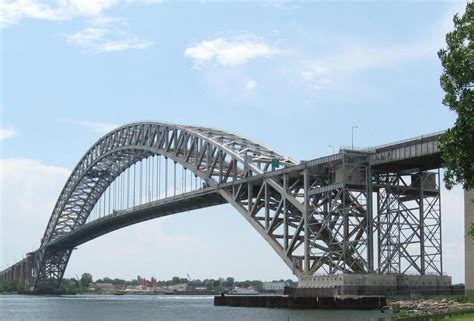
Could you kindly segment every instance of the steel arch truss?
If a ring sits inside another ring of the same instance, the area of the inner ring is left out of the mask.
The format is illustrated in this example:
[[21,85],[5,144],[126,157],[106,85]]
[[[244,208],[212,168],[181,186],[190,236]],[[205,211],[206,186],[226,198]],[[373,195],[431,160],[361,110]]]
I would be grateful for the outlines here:
[[[105,136],[87,151],[70,176],[58,199],[41,242],[41,247],[35,254],[34,283],[35,289],[59,286],[72,250],[53,251],[48,249],[49,243],[83,225],[100,197],[111,183],[124,171],[135,163],[152,155],[162,155],[190,170],[211,186],[233,182],[269,171],[272,160],[277,160],[282,166],[291,166],[296,164],[294,161],[264,146],[244,138],[218,130],[157,123],[136,123],[119,128]],[[233,199],[232,195],[221,189],[219,193],[227,199]],[[272,183],[273,188],[282,189],[277,183]],[[231,202],[234,206],[241,206],[236,202]],[[278,245],[271,245],[278,251]],[[270,243],[275,241],[266,237]],[[245,213],[239,208],[240,213]]]

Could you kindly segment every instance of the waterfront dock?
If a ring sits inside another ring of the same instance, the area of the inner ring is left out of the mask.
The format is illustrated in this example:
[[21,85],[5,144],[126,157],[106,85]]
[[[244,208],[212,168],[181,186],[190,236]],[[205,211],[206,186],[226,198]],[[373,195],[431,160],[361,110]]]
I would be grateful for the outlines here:
[[363,310],[380,309],[387,305],[387,299],[383,296],[346,296],[324,297],[298,297],[282,295],[267,296],[259,295],[246,296],[242,295],[236,296],[226,295],[214,296],[214,305],[219,306],[250,307],[278,308],[297,309],[352,309]]

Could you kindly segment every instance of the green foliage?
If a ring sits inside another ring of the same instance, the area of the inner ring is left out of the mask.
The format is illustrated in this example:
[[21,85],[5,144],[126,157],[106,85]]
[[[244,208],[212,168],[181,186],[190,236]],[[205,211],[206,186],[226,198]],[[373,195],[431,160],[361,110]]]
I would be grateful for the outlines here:
[[444,319],[451,321],[470,321],[474,320],[474,313],[470,313],[466,314],[458,316],[454,316],[446,318]]
[[474,239],[474,224],[471,224],[471,225],[468,231],[468,235],[473,239]]
[[87,288],[93,280],[92,275],[89,273],[83,273],[81,278],[80,281],[80,285],[83,287]]
[[6,283],[0,283],[0,293],[7,293],[16,292],[18,289],[17,283],[15,282],[10,282]]
[[225,283],[224,282],[225,287],[232,288],[234,285],[235,279],[232,277],[227,277]]
[[[190,281],[186,278],[176,276],[169,280],[158,281],[158,286],[166,286],[187,283],[194,287],[204,288],[208,292],[217,294],[228,291],[235,286],[243,288],[252,287],[258,291],[261,291],[263,287],[261,280],[254,280],[236,281],[235,278],[231,277],[215,279],[209,279],[201,280],[197,279]],[[70,278],[64,278],[62,281],[61,293],[71,295],[75,294],[92,293],[98,294],[103,293],[99,288],[95,288],[93,284],[93,276],[89,273],[84,273],[80,279]],[[95,283],[110,283],[119,288],[124,288],[128,286],[137,286],[137,280],[135,279],[129,281],[117,278],[113,279],[107,277],[103,277],[105,278],[96,280]],[[17,292],[17,284],[0,284],[0,292]],[[40,292],[51,293],[55,291],[54,284],[45,284],[43,289],[40,289]],[[296,283],[290,279],[285,281],[290,285],[296,286]]]
[[79,292],[80,285],[78,281],[76,279],[70,278],[72,279],[65,279],[64,278],[63,283],[65,294],[72,295],[70,294],[75,294]]
[[409,315],[408,311],[406,310],[401,310],[399,311],[397,316],[402,318],[404,317],[408,317]]
[[461,303],[474,303],[474,297],[470,296],[460,295],[444,295],[434,298],[439,301],[446,299]]
[[455,184],[462,184],[465,189],[474,188],[474,40],[474,3],[468,3],[464,14],[461,18],[456,14],[453,19],[455,29],[446,35],[447,49],[443,49],[438,52],[443,68],[443,73],[440,78],[441,86],[446,93],[442,103],[457,113],[458,117],[453,127],[441,136],[441,151],[443,163],[445,169],[444,180],[447,188],[451,189]]

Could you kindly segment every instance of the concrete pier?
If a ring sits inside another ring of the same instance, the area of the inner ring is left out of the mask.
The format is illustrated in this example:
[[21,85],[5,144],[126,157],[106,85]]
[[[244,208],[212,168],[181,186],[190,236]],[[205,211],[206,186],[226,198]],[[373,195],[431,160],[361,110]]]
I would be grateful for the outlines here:
[[30,289],[29,288],[32,284],[33,266],[33,256],[31,255],[29,255],[26,260],[25,263],[25,284],[24,288],[26,289]]
[[474,204],[472,201],[474,198],[474,189],[464,192],[465,216],[465,291],[466,295],[474,296],[474,241],[467,234],[468,229],[470,224],[474,222]]
[[0,283],[16,283],[18,291],[24,291],[28,290],[31,285],[32,276],[33,260],[33,256],[29,255],[26,258],[18,262],[14,265],[5,270],[0,273]]
[[19,264],[14,267],[14,281],[17,282],[19,281],[20,277],[20,270],[21,264]]
[[20,268],[20,279],[18,285],[23,289],[25,288],[26,270],[26,261],[22,262],[21,261]]

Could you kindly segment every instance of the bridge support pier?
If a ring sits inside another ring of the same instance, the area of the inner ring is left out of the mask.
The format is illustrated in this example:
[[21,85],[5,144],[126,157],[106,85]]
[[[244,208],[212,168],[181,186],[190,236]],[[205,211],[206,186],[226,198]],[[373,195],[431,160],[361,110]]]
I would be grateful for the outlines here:
[[31,290],[33,273],[33,254],[28,254],[27,258],[24,259],[12,266],[0,272],[0,283],[7,284],[12,283],[16,283],[18,291],[27,291]]
[[32,255],[28,255],[25,261],[25,282],[24,286],[28,291],[31,285],[32,275],[33,260],[33,256]]
[[25,281],[25,263],[23,260],[20,264],[20,271],[19,276],[18,285],[20,289],[24,289]]
[[21,266],[22,265],[18,264],[14,267],[14,282],[17,282],[18,283],[20,279],[20,274]]
[[[331,184],[316,188],[310,186],[320,186],[320,177],[316,171],[309,179],[305,178],[305,185],[304,190],[308,190],[305,194],[310,196],[308,203],[311,209],[308,214],[309,220],[308,224],[309,244],[307,252],[309,253],[308,263],[312,260],[306,276],[314,275],[318,271],[332,275],[336,273],[366,273],[370,268],[367,263],[372,259],[368,242],[372,234],[367,216],[372,210],[367,204],[370,181],[368,174],[367,166],[361,165],[356,162],[347,162],[333,168],[330,174],[332,178]],[[359,157],[355,154],[354,158]]]
[[387,172],[377,173],[374,179],[377,192],[377,216],[375,221],[378,238],[378,273],[396,274],[415,273],[421,275],[429,274],[443,275],[441,244],[441,217],[439,181],[439,172],[428,172]]

